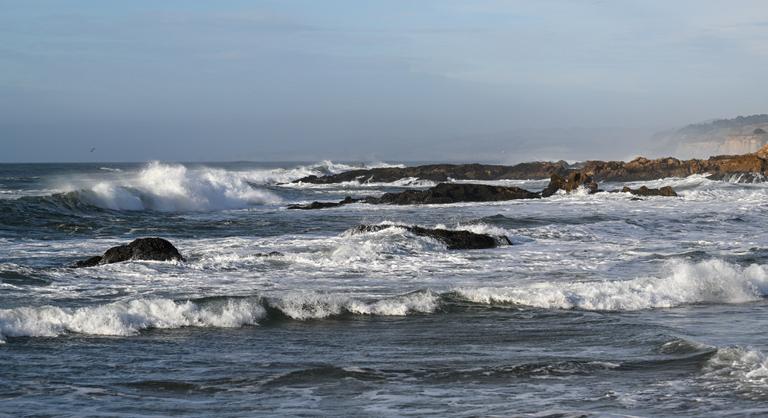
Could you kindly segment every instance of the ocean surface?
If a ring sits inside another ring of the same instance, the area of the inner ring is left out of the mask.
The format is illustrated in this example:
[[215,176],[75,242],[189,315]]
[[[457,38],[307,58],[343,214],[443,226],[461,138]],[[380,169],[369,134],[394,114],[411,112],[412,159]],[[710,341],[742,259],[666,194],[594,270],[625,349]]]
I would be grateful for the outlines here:
[[[432,186],[429,182],[406,179],[387,184],[284,184],[305,175],[341,172],[364,164],[315,163],[150,164],[50,164],[0,165],[0,415],[5,416],[512,416],[557,417],[600,416],[768,416],[768,233],[768,185],[708,180],[704,175],[628,184],[673,187],[681,197],[636,199],[621,193],[555,195],[547,199],[488,203],[421,206],[378,206],[359,204],[314,211],[286,210],[285,205]],[[184,262],[129,262],[76,270],[67,266],[113,246],[151,235],[170,239],[188,260]],[[507,235],[514,245],[485,250],[448,251],[442,243],[395,228],[352,235],[355,225],[382,223],[417,225]],[[541,191],[546,180],[491,182]],[[600,184],[606,190],[622,188],[617,184]]]

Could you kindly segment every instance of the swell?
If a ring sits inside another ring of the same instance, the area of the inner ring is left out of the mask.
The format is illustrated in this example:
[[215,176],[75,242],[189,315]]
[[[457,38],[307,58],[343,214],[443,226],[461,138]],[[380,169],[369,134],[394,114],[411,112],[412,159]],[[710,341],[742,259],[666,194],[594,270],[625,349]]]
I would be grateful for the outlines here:
[[507,305],[514,307],[563,310],[612,311],[620,312],[673,307],[703,303],[718,304],[741,303],[758,301],[768,295],[768,271],[761,265],[742,267],[715,259],[696,263],[677,261],[667,263],[670,273],[659,277],[644,277],[628,280],[577,282],[546,282],[499,288],[483,287],[463,287],[437,292],[428,289],[386,298],[367,299],[344,294],[298,291],[266,296],[242,297],[218,297],[181,301],[169,299],[141,299],[75,308],[50,306],[24,307],[0,310],[0,338],[20,336],[54,336],[70,333],[94,335],[133,335],[144,329],[192,327],[239,327],[258,324],[266,321],[322,319],[349,316],[404,316],[416,314],[453,313],[472,307],[491,308]]

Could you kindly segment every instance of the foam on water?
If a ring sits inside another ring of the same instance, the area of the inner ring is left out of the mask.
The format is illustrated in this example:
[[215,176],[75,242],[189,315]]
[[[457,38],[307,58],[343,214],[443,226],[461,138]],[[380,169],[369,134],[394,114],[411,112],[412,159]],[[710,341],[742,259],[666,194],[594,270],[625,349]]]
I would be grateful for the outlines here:
[[677,261],[667,263],[671,272],[668,276],[639,278],[628,280],[580,282],[545,282],[516,287],[494,288],[459,288],[455,291],[462,297],[472,302],[488,304],[508,303],[550,309],[577,309],[603,311],[630,311],[655,308],[667,308],[696,303],[740,303],[759,300],[768,294],[768,272],[763,266],[754,265],[744,268],[720,260],[715,259],[696,263]]
[[383,162],[378,162],[359,164],[353,164],[335,163],[329,160],[325,160],[315,164],[303,165],[291,168],[284,168],[253,170],[242,172],[242,175],[250,182],[258,184],[281,184],[285,187],[312,187],[312,185],[304,183],[289,183],[295,180],[312,175],[318,176],[331,175],[353,170],[364,169],[398,167],[405,167],[401,164],[391,164]]
[[425,291],[369,302],[343,295],[335,294],[327,294],[312,292],[302,292],[288,293],[275,300],[270,302],[271,306],[276,307],[290,318],[300,320],[325,318],[346,313],[365,315],[388,316],[404,316],[410,313],[433,313],[439,305],[439,296],[429,291]]
[[768,359],[762,351],[756,349],[735,346],[719,348],[715,353],[704,365],[702,369],[704,384],[714,390],[733,389],[745,395],[763,398],[768,394]]
[[162,298],[130,300],[76,308],[64,308],[55,306],[23,307],[0,310],[0,342],[5,342],[6,337],[54,337],[69,333],[109,336],[125,336],[134,335],[142,330],[157,328],[167,329],[186,327],[241,327],[247,325],[256,325],[267,316],[267,307],[277,309],[289,318],[299,320],[320,319],[347,313],[361,315],[390,316],[404,316],[410,313],[432,313],[438,308],[440,296],[427,291],[367,301],[346,295],[311,292],[288,292],[269,298],[226,298],[218,303],[207,303],[196,301],[177,301]]
[[168,211],[203,211],[244,208],[256,204],[279,202],[279,198],[268,191],[256,189],[247,182],[246,178],[236,172],[221,169],[207,168],[189,169],[183,165],[167,164],[152,162],[134,176],[122,177],[118,180],[98,182],[89,188],[76,191],[80,198],[93,205],[108,209],[138,211],[145,210]]
[[103,305],[74,308],[63,308],[54,306],[26,307],[0,310],[0,341],[4,341],[6,337],[26,336],[51,337],[71,332],[92,335],[110,335],[123,336],[135,334],[141,330],[152,328],[207,327],[239,327],[245,325],[254,325],[265,316],[265,310],[259,302],[245,299],[233,299],[220,306],[202,306],[192,301],[178,302],[168,299],[157,298],[116,302]]

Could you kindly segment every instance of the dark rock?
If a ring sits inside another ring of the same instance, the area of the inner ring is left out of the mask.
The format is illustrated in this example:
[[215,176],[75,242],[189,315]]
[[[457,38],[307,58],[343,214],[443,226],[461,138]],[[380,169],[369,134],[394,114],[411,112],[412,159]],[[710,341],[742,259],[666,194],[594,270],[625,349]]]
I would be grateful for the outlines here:
[[585,186],[590,194],[598,192],[598,187],[597,183],[593,181],[592,177],[577,171],[570,173],[566,179],[559,175],[553,174],[548,185],[541,193],[541,197],[549,197],[555,194],[559,190],[563,190],[570,193],[576,190],[581,186]]
[[73,266],[79,268],[84,267],[92,267],[97,265],[101,263],[102,257],[103,256],[94,256],[84,260],[78,261]]
[[270,257],[283,256],[284,254],[280,252],[276,251],[272,251],[268,253],[256,253],[255,256],[258,257]]
[[295,204],[287,206],[287,209],[295,209],[304,210],[321,209],[335,207],[357,202],[363,199],[354,199],[348,196],[344,200],[337,202],[320,202],[316,201],[309,204],[301,205],[303,204]]
[[557,174],[553,174],[550,178],[550,181],[547,187],[541,192],[541,196],[546,198],[554,195],[557,191],[561,189],[565,189],[565,185],[566,181],[563,177]]
[[447,248],[452,250],[463,249],[481,249],[494,248],[500,245],[512,245],[512,242],[505,236],[493,236],[485,234],[479,234],[468,231],[458,230],[433,229],[416,226],[390,225],[361,225],[353,229],[353,233],[375,232],[390,228],[402,228],[415,235],[430,237],[446,244]]
[[576,190],[583,185],[587,189],[589,194],[597,193],[598,187],[597,183],[593,180],[592,176],[585,174],[581,172],[573,172],[568,175],[564,189],[565,191],[569,193]]
[[480,202],[501,201],[521,199],[531,199],[540,198],[540,194],[515,187],[509,187],[475,184],[442,183],[434,187],[426,190],[408,190],[398,193],[387,193],[378,198],[366,198],[364,202],[374,204],[394,204],[398,205],[419,204],[440,204],[466,202]]
[[463,180],[486,180],[546,178],[553,174],[566,175],[570,166],[564,161],[557,162],[530,162],[518,164],[513,166],[478,164],[439,164],[410,167],[392,167],[354,170],[320,177],[313,175],[293,181],[318,184],[325,184],[355,181],[362,183],[371,182],[392,182],[406,178],[413,178],[438,182],[444,182],[450,179]]
[[73,267],[89,267],[101,264],[108,264],[132,260],[142,260],[165,261],[179,260],[184,261],[183,257],[175,247],[167,240],[160,238],[141,238],[135,240],[128,244],[110,248],[105,252],[103,256],[96,256],[75,263]]
[[632,189],[626,186],[620,191],[626,193],[630,193],[637,196],[655,196],[678,197],[677,193],[669,186],[665,186],[657,189],[654,189],[643,186],[637,189]]

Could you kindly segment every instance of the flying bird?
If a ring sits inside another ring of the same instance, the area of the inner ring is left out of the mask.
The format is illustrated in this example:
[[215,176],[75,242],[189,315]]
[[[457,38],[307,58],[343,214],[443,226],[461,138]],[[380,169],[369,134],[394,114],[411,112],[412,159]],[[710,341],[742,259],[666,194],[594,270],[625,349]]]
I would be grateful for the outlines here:
[[92,153],[94,152],[96,148],[94,147],[93,146],[90,150],[91,154]]

